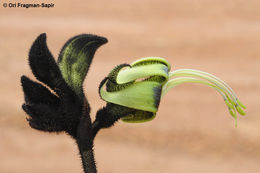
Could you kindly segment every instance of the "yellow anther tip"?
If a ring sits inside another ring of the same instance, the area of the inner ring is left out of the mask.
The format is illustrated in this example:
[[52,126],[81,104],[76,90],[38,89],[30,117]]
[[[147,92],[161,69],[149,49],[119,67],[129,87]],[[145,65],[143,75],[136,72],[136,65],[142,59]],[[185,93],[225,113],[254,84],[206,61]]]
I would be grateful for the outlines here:
[[237,102],[239,105],[240,106],[244,109],[246,109],[246,106],[243,105],[242,102],[240,102],[237,98]]
[[247,114],[242,110],[240,106],[236,106],[236,109],[239,114],[244,116],[245,115]]

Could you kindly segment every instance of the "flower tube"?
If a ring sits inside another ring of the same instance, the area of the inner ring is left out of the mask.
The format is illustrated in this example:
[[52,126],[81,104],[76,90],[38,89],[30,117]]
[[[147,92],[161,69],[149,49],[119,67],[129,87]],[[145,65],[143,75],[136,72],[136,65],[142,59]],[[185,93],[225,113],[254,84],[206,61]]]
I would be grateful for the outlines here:
[[223,98],[229,110],[230,114],[234,117],[237,125],[237,113],[241,115],[245,115],[244,109],[246,108],[239,100],[232,88],[221,79],[209,73],[198,70],[190,69],[180,69],[172,71],[169,62],[162,58],[158,57],[148,57],[139,59],[130,64],[122,64],[113,69],[105,80],[100,86],[100,94],[101,98],[109,103],[120,105],[128,108],[132,108],[137,111],[120,119],[126,122],[143,122],[152,120],[156,114],[161,100],[168,91],[178,85],[185,83],[200,83],[214,88]]

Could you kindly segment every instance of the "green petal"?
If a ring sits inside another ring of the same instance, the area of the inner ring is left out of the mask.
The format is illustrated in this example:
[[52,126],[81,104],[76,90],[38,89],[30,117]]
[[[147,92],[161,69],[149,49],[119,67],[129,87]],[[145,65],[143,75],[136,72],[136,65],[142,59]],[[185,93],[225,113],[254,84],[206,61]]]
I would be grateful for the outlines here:
[[119,73],[122,69],[128,67],[132,67],[128,64],[122,64],[118,65],[110,71],[110,72],[107,77],[110,78],[108,79],[114,83],[117,83],[117,77]]
[[162,86],[160,83],[152,81],[144,81],[140,82],[137,82],[130,86],[123,89],[119,91],[111,92],[104,91],[106,83],[100,88],[100,94],[101,98],[108,102],[140,110],[152,112],[157,112],[160,101],[161,90]]
[[60,53],[58,60],[58,64],[61,71],[63,77],[68,85],[81,97],[83,97],[83,91],[82,84],[91,64],[94,54],[98,47],[106,43],[108,39],[101,37],[97,36],[88,34],[84,34],[82,35],[76,36],[70,39],[63,47]]
[[137,60],[132,63],[131,62],[131,66],[134,66],[132,67],[136,66],[148,64],[163,64],[167,66],[169,72],[171,68],[171,66],[168,61],[163,58],[159,57],[144,57],[146,58],[142,58]]
[[139,110],[135,110],[137,111],[133,113],[123,117],[123,118],[120,119],[124,122],[131,123],[141,123],[153,120],[155,118],[156,114],[156,113],[144,111]]
[[160,76],[164,78],[164,82],[168,80],[168,67],[163,64],[150,64],[148,65],[138,66],[130,68],[124,69],[120,71],[119,72],[117,76],[116,81],[118,84],[129,83],[127,82],[133,81],[138,79],[147,78],[153,76]]

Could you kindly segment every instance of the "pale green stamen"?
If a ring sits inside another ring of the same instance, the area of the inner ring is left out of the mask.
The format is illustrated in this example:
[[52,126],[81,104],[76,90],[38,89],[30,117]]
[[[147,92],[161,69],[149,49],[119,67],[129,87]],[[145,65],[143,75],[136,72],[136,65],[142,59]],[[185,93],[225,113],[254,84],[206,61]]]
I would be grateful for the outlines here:
[[[227,98],[231,103],[231,104],[235,106],[239,104],[235,101],[237,100],[236,98],[228,88],[217,80],[213,78],[203,74],[195,72],[191,70],[187,70],[185,69],[183,70],[178,70],[171,72],[169,76],[171,77],[180,76],[188,76],[202,78],[209,81],[210,82],[219,87],[220,90],[224,93],[225,93],[225,94]],[[229,95],[230,97],[232,99],[229,99]]]
[[236,104],[236,98],[233,94],[227,87],[217,80],[211,77],[210,77],[207,75],[202,74],[192,70],[181,69],[179,70],[175,70],[177,71],[170,72],[169,76],[170,78],[172,77],[181,76],[179,77],[184,76],[188,76],[202,78],[209,81],[214,84],[218,86],[219,86],[219,87],[223,93],[224,91],[225,93],[225,90],[232,99]]
[[212,87],[218,91],[223,97],[225,99],[226,99],[225,95],[222,93],[220,88],[216,85],[210,83],[206,81],[190,77],[179,77],[174,79],[173,79],[169,81],[165,84],[163,88],[162,97],[172,88],[183,83],[188,83],[186,82],[193,83],[200,83],[205,84]]
[[169,89],[174,87],[182,83],[188,83],[186,82],[196,83],[200,83],[205,84],[214,88],[221,94],[224,99],[225,102],[228,107],[230,113],[235,119],[237,123],[237,112],[242,115],[245,115],[245,112],[242,110],[246,108],[245,107],[238,99],[232,88],[223,81],[217,77],[213,75],[199,70],[187,69],[179,69],[181,70],[176,70],[169,73],[169,78],[178,77],[169,81],[165,84],[163,88],[162,95],[163,97],[169,90]]
[[[227,95],[227,93],[217,85],[211,83],[204,80],[199,79],[191,77],[180,77],[173,79],[169,81],[164,85],[162,93],[162,97],[172,88],[183,83],[199,83],[207,85],[215,89],[221,94],[228,108],[230,113],[235,119],[237,125],[237,118],[236,111],[235,111],[238,107],[233,104],[229,101],[230,99]],[[242,110],[241,107],[240,109]]]
[[[222,80],[219,78],[209,73],[203,71],[191,69],[181,69],[181,71],[196,72],[200,74],[206,75],[207,76],[213,79],[214,79],[222,84],[226,87],[228,91],[230,91],[233,96],[236,99],[234,99],[236,104],[237,104],[243,108],[246,109],[246,107],[239,101],[237,96],[231,87]],[[170,76],[172,75],[171,73]]]

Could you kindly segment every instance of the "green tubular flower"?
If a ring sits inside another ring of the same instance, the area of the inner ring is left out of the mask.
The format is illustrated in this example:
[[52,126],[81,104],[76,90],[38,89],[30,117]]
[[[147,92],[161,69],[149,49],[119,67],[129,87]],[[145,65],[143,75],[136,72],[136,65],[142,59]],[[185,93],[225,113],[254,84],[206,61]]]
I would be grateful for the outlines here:
[[202,71],[190,69],[181,69],[170,72],[171,68],[170,64],[165,59],[157,57],[146,57],[138,60],[129,65],[125,64],[120,65],[113,69],[100,87],[100,97],[107,102],[135,109],[137,111],[122,118],[123,121],[128,122],[143,122],[151,120],[155,117],[161,98],[172,88],[183,83],[199,83],[207,85],[215,89],[219,93],[221,94],[229,110],[230,114],[234,117],[237,123],[237,113],[245,115],[244,109],[246,108],[240,101],[230,86],[216,76]]

